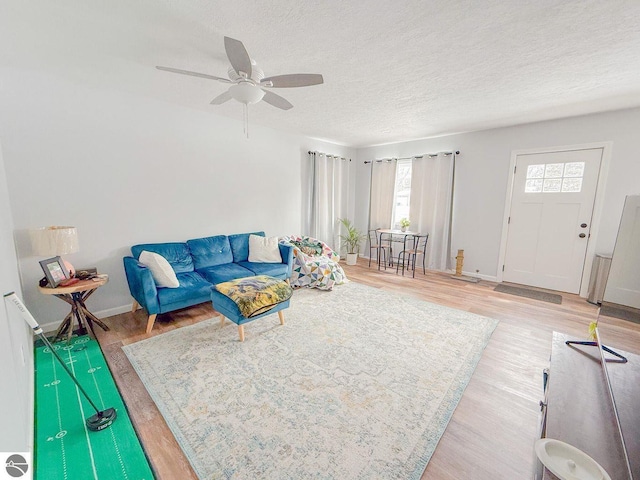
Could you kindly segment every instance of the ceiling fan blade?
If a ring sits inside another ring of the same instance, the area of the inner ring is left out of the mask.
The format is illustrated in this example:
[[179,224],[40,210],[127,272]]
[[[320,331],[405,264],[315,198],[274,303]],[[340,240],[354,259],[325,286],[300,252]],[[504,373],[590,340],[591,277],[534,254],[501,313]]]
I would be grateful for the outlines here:
[[288,110],[294,107],[292,104],[282,97],[272,92],[263,89],[265,94],[262,100],[270,104],[275,107],[285,110]]
[[233,98],[230,92],[226,91],[213,99],[210,103],[210,104],[215,105],[219,105]]
[[241,76],[240,72],[244,72],[249,79],[252,74],[251,60],[242,42],[225,36],[224,39],[225,48],[227,56],[231,64],[237,73]]
[[286,75],[282,75],[265,78],[260,81],[261,86],[279,88],[303,87],[315,85],[323,83],[323,76],[320,74],[288,74]]
[[226,83],[234,83],[229,80],[224,78],[223,78],[206,74],[178,69],[169,67],[157,66],[155,67],[159,70],[186,75],[198,77],[208,79],[220,81]]

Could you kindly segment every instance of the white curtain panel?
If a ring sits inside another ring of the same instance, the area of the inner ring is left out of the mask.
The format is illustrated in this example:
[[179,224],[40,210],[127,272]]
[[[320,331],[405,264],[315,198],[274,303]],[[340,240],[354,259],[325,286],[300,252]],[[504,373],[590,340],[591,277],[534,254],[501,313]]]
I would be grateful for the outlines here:
[[370,204],[370,208],[369,229],[374,230],[380,228],[387,229],[391,227],[392,219],[395,183],[397,160],[384,160],[380,162],[373,160],[371,175]]
[[311,236],[312,228],[314,194],[314,159],[313,152],[308,152],[308,160],[303,162],[301,167],[302,189],[301,223],[301,229],[300,233]]
[[335,251],[339,251],[339,245],[340,225],[339,218],[346,218],[348,214],[349,160],[316,152],[310,154],[313,165],[312,209],[309,236],[313,237],[326,243]]
[[412,165],[412,172],[410,206],[411,230],[424,234],[429,233],[426,263],[428,269],[439,270],[443,271],[450,267],[450,241],[452,198],[454,160],[453,155],[438,154],[436,157],[425,156],[421,158],[414,158]]
[[[341,225],[339,221],[340,218],[348,218],[349,194],[349,160],[342,158],[334,158],[334,206],[335,204],[334,212],[333,247],[334,251],[340,252],[340,240],[339,236],[341,232]],[[350,218],[352,222],[355,220]]]

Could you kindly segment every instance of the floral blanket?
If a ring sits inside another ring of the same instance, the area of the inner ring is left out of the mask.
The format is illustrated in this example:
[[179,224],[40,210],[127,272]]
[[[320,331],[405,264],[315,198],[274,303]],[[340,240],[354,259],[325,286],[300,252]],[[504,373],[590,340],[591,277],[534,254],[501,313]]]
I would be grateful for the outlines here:
[[284,281],[264,275],[250,277],[237,279],[230,281],[221,283],[214,286],[217,291],[234,301],[237,305],[242,315],[246,318],[250,318],[265,313],[278,304],[287,301],[292,295],[293,291],[290,285]]
[[279,239],[294,246],[292,275],[290,281],[294,288],[308,287],[324,290],[331,290],[334,285],[339,285],[348,281],[343,269],[339,264],[340,257],[325,243],[312,237],[291,235]]

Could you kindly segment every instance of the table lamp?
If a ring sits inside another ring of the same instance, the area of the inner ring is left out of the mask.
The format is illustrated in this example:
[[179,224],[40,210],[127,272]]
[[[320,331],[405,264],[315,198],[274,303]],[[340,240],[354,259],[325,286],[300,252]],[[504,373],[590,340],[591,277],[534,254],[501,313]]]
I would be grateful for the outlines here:
[[[79,251],[77,231],[75,227],[67,226],[49,226],[32,229],[29,232],[33,253],[39,256],[61,256]],[[70,263],[63,259],[63,261],[72,278],[75,274],[75,269]]]

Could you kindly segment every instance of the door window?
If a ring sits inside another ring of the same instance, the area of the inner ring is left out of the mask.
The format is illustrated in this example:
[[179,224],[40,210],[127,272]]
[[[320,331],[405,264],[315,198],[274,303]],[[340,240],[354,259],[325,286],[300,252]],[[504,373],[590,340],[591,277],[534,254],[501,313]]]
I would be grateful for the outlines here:
[[564,163],[557,163],[528,165],[525,186],[525,193],[579,193],[582,189],[582,182],[584,174],[585,162],[568,162]]

